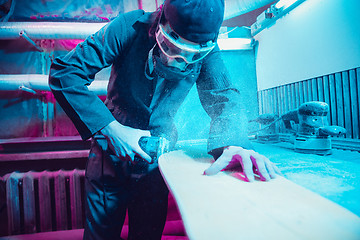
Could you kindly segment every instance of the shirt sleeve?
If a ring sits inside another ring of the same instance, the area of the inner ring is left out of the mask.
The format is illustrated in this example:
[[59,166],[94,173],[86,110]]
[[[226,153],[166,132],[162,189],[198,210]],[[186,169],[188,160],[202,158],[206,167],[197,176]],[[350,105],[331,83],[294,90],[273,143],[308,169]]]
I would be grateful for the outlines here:
[[90,36],[83,42],[77,45],[77,47],[64,56],[56,58],[53,62],[51,66],[49,78],[49,85],[57,101],[74,124],[82,138],[86,139],[90,137],[114,120],[114,118],[103,102],[99,99],[97,95],[88,89],[88,87],[94,79],[96,73],[102,69],[111,65],[117,56],[121,55],[126,46],[130,41],[130,34],[135,30],[131,27],[134,19],[140,15],[143,15],[143,11],[135,11],[126,14],[122,14],[106,25],[96,33]]
[[253,148],[248,138],[247,118],[245,109],[242,105],[239,91],[233,85],[230,81],[229,74],[223,62],[218,45],[204,60],[199,78],[197,81],[197,87],[201,103],[211,120],[208,143],[208,151],[216,160],[222,153],[223,148],[229,146],[239,146],[248,149],[252,149]]

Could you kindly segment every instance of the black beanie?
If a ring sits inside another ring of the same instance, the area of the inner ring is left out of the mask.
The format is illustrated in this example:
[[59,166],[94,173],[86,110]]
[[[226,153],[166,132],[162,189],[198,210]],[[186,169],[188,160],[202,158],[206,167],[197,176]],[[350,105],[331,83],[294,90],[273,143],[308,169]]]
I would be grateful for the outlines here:
[[169,23],[173,30],[182,37],[190,41],[198,43],[205,43],[211,40],[215,41],[217,38],[219,30],[223,21],[224,13],[224,0],[165,0],[163,7],[163,13],[165,18]]

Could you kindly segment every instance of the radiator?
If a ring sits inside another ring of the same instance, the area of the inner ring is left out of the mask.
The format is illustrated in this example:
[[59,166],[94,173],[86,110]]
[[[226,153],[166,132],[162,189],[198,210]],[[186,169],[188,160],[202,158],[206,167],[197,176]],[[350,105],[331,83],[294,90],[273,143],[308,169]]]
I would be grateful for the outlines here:
[[6,183],[8,223],[8,234],[10,235],[50,231],[74,229],[83,228],[84,210],[83,212],[84,188],[84,177],[85,171],[76,169],[71,171],[66,171],[62,170],[56,171],[29,172],[23,173],[14,172],[4,176]]

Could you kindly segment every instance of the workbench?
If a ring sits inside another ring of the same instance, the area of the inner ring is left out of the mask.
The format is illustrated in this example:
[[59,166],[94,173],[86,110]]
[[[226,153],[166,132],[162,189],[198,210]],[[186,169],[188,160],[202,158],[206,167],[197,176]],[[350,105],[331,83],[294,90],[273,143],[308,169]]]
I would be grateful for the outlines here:
[[293,145],[286,142],[268,144],[259,143],[253,140],[253,145],[258,152],[266,156],[280,168],[285,177],[293,182],[310,190],[346,208],[360,217],[360,153],[355,151],[349,151],[332,149],[332,155],[323,156],[312,154],[308,154],[298,153],[293,150]]
[[213,176],[204,176],[203,171],[210,166],[212,159],[205,151],[206,147],[205,141],[188,142],[180,142],[178,146],[180,150],[164,154],[159,159],[159,167],[164,179],[175,198],[184,223],[188,237],[193,240],[210,239],[236,239],[240,237],[247,239],[296,239],[300,240],[319,239],[359,239],[360,235],[359,200],[359,177],[360,161],[358,152],[347,152],[336,150],[329,156],[322,156],[294,152],[291,144],[285,143],[269,144],[253,143],[255,150],[269,158],[280,168],[284,175],[268,182],[260,182],[258,178],[255,182],[249,183],[245,182],[242,172],[223,171]]

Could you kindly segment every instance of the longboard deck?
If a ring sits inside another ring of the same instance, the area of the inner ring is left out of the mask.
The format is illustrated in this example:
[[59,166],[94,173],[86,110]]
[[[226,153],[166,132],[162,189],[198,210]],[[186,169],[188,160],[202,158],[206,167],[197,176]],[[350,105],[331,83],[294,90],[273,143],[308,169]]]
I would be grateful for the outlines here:
[[360,218],[356,215],[341,206],[314,193],[280,176],[268,182],[257,181],[250,183],[242,181],[232,176],[227,172],[221,172],[213,176],[207,176],[203,175],[204,170],[211,165],[211,156],[196,157],[187,155],[184,151],[175,151],[162,155],[159,159],[159,168],[166,182],[176,201],[183,220],[187,235],[192,240],[246,239],[263,240],[301,239],[306,240],[317,239],[335,240],[344,239],[360,240]]

